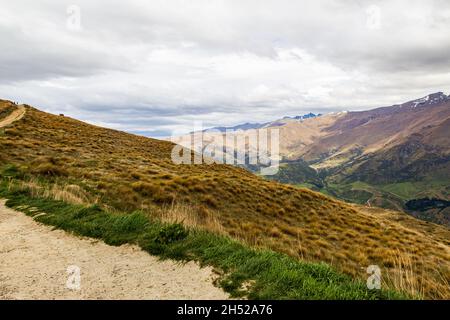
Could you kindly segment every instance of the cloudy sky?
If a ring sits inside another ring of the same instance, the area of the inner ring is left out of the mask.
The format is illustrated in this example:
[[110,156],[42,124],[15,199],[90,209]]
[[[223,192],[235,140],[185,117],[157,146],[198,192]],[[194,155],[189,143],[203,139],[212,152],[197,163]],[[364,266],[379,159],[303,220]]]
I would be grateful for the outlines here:
[[0,98],[31,104],[51,113],[63,113],[95,124],[157,137],[191,130],[195,121],[202,121],[205,127],[272,120],[286,115],[343,110],[359,110],[402,102],[438,91],[450,92],[450,0],[394,0],[385,1],[329,0],[170,0],[94,1],[60,0],[46,1],[0,0]]

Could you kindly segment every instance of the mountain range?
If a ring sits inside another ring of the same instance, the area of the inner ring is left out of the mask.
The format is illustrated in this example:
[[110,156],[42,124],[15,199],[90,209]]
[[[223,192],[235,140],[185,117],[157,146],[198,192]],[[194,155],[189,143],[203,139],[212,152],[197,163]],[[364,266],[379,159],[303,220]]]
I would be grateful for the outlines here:
[[[275,126],[276,125],[274,122],[258,123],[250,123],[246,123],[237,125],[229,127],[223,127],[225,126],[209,128],[202,131],[205,132],[209,133],[213,132],[221,132],[230,131],[247,130],[258,129]],[[308,113],[308,114],[291,117],[287,116],[283,118],[283,120],[292,119],[301,121],[307,119],[315,118],[321,116],[321,114]]]
[[[442,92],[437,92],[405,103],[363,111],[339,112],[316,116],[288,117],[258,126],[235,126],[241,130],[234,135],[247,135],[261,128],[279,130],[281,163],[280,172],[276,175],[267,178],[313,189],[345,200],[368,205],[407,211],[406,202],[414,199],[433,198],[449,200],[450,194],[450,97]],[[202,139],[205,144],[213,143],[216,133],[204,132]],[[433,214],[428,218],[433,220]],[[252,165],[247,168],[255,169]]]
[[[175,164],[170,156],[176,144],[91,125],[68,117],[48,114],[28,105],[19,105],[0,99],[0,189],[16,199],[34,198],[33,202],[44,206],[45,215],[38,214],[39,218],[51,220],[59,227],[97,238],[114,231],[119,234],[115,244],[127,243],[142,224],[148,221],[168,221],[194,228],[193,235],[203,235],[202,230],[228,237],[253,248],[251,253],[269,249],[301,261],[327,263],[346,275],[365,282],[367,278],[366,268],[370,265],[381,266],[386,287],[413,295],[445,299],[450,297],[448,264],[449,258],[449,229],[436,224],[422,221],[401,212],[347,203],[314,191],[265,179],[237,166],[218,164]],[[211,261],[216,252],[211,246],[192,243],[196,238],[189,237],[191,251],[182,254],[183,242],[178,245],[179,229],[163,229],[156,234],[144,234],[141,242],[149,237],[155,241],[173,241],[171,254],[183,259],[200,251]],[[295,125],[305,125],[317,131],[321,128],[321,139],[325,139],[329,128],[339,131],[353,123],[347,114],[334,114],[298,121],[289,118],[281,128],[296,128]],[[285,274],[277,274],[286,287],[301,288],[322,276],[310,276],[299,282],[292,282],[292,268]],[[298,173],[297,163],[304,164],[307,169],[302,179],[310,179],[317,171],[311,168],[310,163],[292,155],[290,162],[282,163]],[[272,272],[273,268],[262,260],[254,260],[248,267],[254,277],[262,272]],[[448,99],[432,105],[417,106],[413,109],[430,108],[445,111]],[[439,146],[443,144],[441,125],[437,122],[430,130],[438,138]],[[314,264],[314,268],[303,264],[303,272],[314,273],[315,268],[326,270],[321,264]],[[230,249],[226,258],[235,261],[244,258]],[[405,265],[414,269],[414,278],[405,273]],[[75,212],[65,210],[67,203],[76,206]],[[308,142],[302,150],[312,150],[313,143]],[[331,281],[326,287],[330,289],[340,285]],[[242,274],[233,274],[240,286]],[[202,241],[207,244],[212,238],[205,235]],[[310,134],[307,138],[314,141],[320,137]],[[328,181],[319,175],[317,183]],[[324,157],[322,162],[316,161],[316,165],[330,161]],[[230,240],[220,240],[223,248]],[[413,208],[422,205],[413,202]],[[361,118],[358,113],[352,118]],[[225,274],[233,270],[222,270]]]

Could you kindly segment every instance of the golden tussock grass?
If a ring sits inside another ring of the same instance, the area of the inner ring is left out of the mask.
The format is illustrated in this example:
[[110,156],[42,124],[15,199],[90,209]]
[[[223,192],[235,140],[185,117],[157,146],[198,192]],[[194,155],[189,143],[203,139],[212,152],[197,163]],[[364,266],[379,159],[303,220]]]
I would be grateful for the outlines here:
[[152,211],[151,215],[159,219],[164,222],[173,223],[181,223],[186,226],[192,228],[208,230],[220,234],[226,234],[225,230],[217,218],[215,214],[202,207],[198,208],[191,205],[182,204],[174,202],[170,205],[163,206],[162,208]]
[[[427,298],[450,298],[450,231],[444,227],[418,220],[399,212],[350,205],[313,192],[262,179],[242,169],[226,165],[176,165],[170,160],[173,144],[90,125],[65,117],[57,117],[28,107],[26,116],[7,129],[15,129],[14,134],[0,133],[0,164],[15,164],[24,175],[57,186],[35,191],[53,198],[75,203],[96,202],[111,209],[129,212],[141,210],[169,222],[182,222],[187,225],[226,234],[252,245],[284,252],[301,259],[326,262],[351,275],[365,279],[367,265],[379,265],[386,280],[385,285],[420,294]],[[414,268],[406,273],[409,257],[414,263]]]
[[85,205],[90,205],[97,202],[95,200],[91,199],[87,193],[78,185],[62,184],[57,183],[49,185],[44,185],[36,180],[32,179],[30,180],[20,181],[16,184],[10,184],[9,187],[12,188],[17,188],[23,190],[28,190],[33,197],[40,197],[47,198],[55,200],[62,201],[72,204]]
[[[405,292],[412,296],[422,298],[426,297],[427,285],[434,285],[429,283],[426,276],[424,277],[423,271],[419,271],[411,254],[410,254],[397,251],[393,253],[392,257],[393,264],[390,272],[385,275],[382,279],[387,287],[393,287],[400,291]],[[444,284],[446,282],[445,278],[442,278]],[[443,295],[438,298],[446,298]]]

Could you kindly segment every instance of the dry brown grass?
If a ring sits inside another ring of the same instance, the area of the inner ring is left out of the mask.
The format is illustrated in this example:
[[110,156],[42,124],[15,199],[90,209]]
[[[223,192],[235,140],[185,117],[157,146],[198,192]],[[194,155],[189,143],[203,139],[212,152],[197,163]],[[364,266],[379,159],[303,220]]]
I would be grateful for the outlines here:
[[396,252],[392,258],[393,260],[393,264],[391,272],[387,273],[386,277],[385,282],[388,286],[393,287],[403,292],[406,292],[413,296],[424,297],[425,291],[425,287],[423,282],[422,275],[418,274],[417,269],[414,263],[413,259],[409,254],[405,254],[400,252]]
[[18,182],[9,184],[9,188],[17,188],[23,190],[28,190],[33,197],[41,197],[66,202],[71,204],[88,205],[96,203],[96,200],[92,199],[80,186],[72,184],[60,184],[56,183],[49,185],[44,185],[33,178],[29,180],[19,181]]
[[177,203],[173,203],[172,205],[165,206],[158,210],[153,211],[151,214],[162,221],[170,223],[181,223],[186,226],[192,228],[208,230],[220,234],[226,234],[226,232],[214,213],[202,207],[196,207],[189,205]]
[[[446,228],[414,219],[402,213],[384,210],[375,211],[337,201],[317,193],[261,179],[245,170],[225,165],[176,165],[171,162],[170,155],[173,145],[169,143],[93,126],[65,117],[53,116],[28,107],[26,117],[10,126],[21,134],[0,134],[1,164],[14,164],[26,175],[60,185],[56,190],[47,190],[50,196],[73,201],[94,201],[109,208],[124,211],[144,210],[166,221],[182,221],[186,224],[228,234],[252,245],[270,248],[306,260],[328,262],[343,272],[366,279],[365,271],[368,265],[380,265],[391,286],[406,287],[405,282],[394,280],[400,266],[395,256],[400,255],[401,259],[411,258],[414,262],[413,276],[409,275],[406,279],[418,278],[414,290],[429,298],[450,298],[449,280],[450,276],[450,231]],[[64,184],[82,186],[82,192],[67,189]]]

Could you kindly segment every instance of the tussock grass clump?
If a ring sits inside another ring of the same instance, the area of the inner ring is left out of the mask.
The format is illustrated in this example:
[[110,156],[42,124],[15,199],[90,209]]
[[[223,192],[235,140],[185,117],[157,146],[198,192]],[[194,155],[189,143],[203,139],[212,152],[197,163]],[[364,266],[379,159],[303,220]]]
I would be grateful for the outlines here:
[[30,179],[28,180],[24,180],[14,181],[14,183],[9,183],[8,188],[10,190],[26,190],[33,197],[41,197],[56,200],[60,200],[72,204],[92,204],[98,200],[91,199],[86,191],[81,187],[77,185],[73,184],[61,184],[57,182],[49,184],[40,182],[38,179]]
[[156,185],[149,183],[140,181],[131,184],[132,189],[140,194],[145,197],[150,197],[156,194],[161,192],[161,188],[157,185]]
[[32,174],[48,176],[68,176],[69,174],[65,167],[58,162],[55,158],[51,157],[38,157],[32,161],[29,170]]
[[166,223],[173,223],[177,224],[180,223],[188,227],[203,230],[207,230],[222,235],[226,234],[224,227],[222,226],[215,213],[202,206],[195,206],[173,202],[171,205],[167,205],[160,208],[154,208],[150,215]]

